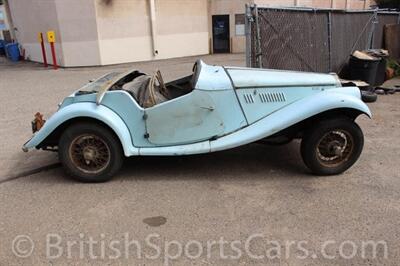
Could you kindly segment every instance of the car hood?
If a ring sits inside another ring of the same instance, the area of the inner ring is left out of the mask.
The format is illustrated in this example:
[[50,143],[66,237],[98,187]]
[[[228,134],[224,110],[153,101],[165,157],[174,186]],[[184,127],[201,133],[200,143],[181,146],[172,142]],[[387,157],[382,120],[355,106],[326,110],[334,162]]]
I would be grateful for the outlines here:
[[233,67],[225,67],[233,83],[236,88],[251,87],[291,87],[314,86],[335,86],[340,87],[341,85],[339,80],[336,74],[326,74],[303,72],[288,71],[265,69],[239,68]]

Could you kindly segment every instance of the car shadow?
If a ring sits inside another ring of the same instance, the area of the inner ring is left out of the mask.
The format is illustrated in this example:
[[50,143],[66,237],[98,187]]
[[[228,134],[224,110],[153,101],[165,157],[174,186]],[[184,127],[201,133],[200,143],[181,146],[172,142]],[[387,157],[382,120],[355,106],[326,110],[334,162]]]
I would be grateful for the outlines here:
[[126,179],[133,177],[138,180],[188,179],[211,178],[213,179],[224,178],[234,179],[237,178],[265,178],[272,173],[277,174],[283,178],[293,178],[297,176],[309,176],[308,171],[303,164],[299,151],[299,143],[293,142],[289,144],[280,146],[273,146],[262,144],[251,144],[230,150],[213,153],[199,155],[181,156],[157,156],[135,157],[127,158],[121,171],[115,179]]
[[[249,178],[253,180],[273,178],[292,179],[313,177],[304,165],[299,152],[299,143],[293,142],[285,145],[275,146],[254,143],[230,150],[207,154],[184,156],[156,156],[134,157],[126,158],[123,166],[121,170],[114,178],[111,182],[116,181],[122,181],[139,180],[143,181],[176,180],[206,179],[219,180],[228,179],[232,180]],[[60,168],[50,170],[51,174],[37,174],[32,180],[39,182],[52,183],[57,182],[75,182]]]

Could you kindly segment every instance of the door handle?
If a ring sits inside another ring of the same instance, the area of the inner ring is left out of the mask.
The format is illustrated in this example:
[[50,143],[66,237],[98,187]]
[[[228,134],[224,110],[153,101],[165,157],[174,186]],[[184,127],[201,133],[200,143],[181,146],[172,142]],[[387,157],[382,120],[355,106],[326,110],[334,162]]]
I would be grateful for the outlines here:
[[205,109],[210,111],[214,111],[214,107],[208,107],[200,106],[200,108]]

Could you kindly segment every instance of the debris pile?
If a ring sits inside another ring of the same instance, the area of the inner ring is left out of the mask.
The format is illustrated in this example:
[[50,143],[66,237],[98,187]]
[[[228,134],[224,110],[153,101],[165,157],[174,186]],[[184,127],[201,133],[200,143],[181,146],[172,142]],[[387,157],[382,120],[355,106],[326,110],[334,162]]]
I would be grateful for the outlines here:
[[399,91],[399,87],[385,85],[387,80],[394,78],[396,76],[400,76],[400,64],[395,60],[390,58],[388,50],[378,49],[368,49],[370,50],[356,51],[351,55],[348,66],[348,79],[342,80],[341,79],[343,86],[358,86],[362,91],[362,97],[365,102],[373,102],[377,100],[377,94],[383,95],[386,94],[393,94]]

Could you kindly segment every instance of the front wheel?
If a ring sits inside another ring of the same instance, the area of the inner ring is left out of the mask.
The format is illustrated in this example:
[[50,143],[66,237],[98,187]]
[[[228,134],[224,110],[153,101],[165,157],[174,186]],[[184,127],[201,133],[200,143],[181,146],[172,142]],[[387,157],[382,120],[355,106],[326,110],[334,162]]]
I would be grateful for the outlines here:
[[363,133],[358,125],[353,120],[342,118],[344,119],[333,119],[320,122],[305,132],[301,145],[301,153],[303,160],[306,165],[314,174],[321,175],[333,175],[342,173],[352,166],[357,160],[362,152],[364,141]]
[[59,156],[64,168],[69,175],[78,180],[84,182],[104,182],[110,180],[122,165],[123,160],[122,149],[119,141],[109,129],[95,123],[78,123],[72,125],[65,130],[60,139],[59,144]]

